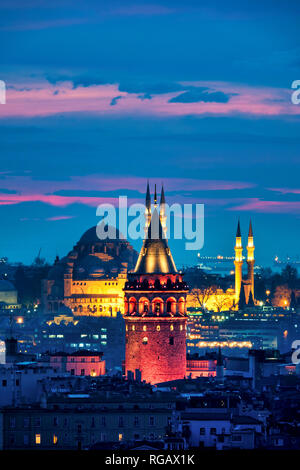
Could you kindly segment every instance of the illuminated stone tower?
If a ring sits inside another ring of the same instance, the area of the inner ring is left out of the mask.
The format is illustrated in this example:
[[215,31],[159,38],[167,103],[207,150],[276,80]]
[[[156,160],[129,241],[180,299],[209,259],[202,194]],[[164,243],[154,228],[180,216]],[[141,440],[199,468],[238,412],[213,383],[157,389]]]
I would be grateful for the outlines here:
[[142,379],[153,384],[165,381],[185,378],[186,372],[186,298],[188,287],[177,270],[164,233],[165,218],[165,201],[164,192],[161,193],[161,204],[158,213],[156,191],[155,189],[154,207],[140,254],[134,271],[128,275],[128,280],[124,287],[125,305],[125,322],[126,334],[125,367],[126,375],[130,370],[134,373],[139,369]]
[[240,222],[238,220],[238,223],[236,235],[236,242],[234,250],[235,250],[235,262],[234,260],[235,268],[235,298],[236,304],[239,300],[240,292],[242,281],[242,274],[243,256],[242,251],[243,253],[241,234],[240,226]]
[[255,298],[254,295],[254,265],[255,261],[254,256],[254,251],[255,249],[253,239],[253,233],[251,220],[250,220],[248,237],[247,252],[247,258],[248,272],[247,279],[250,284],[250,289],[252,293],[253,299]]

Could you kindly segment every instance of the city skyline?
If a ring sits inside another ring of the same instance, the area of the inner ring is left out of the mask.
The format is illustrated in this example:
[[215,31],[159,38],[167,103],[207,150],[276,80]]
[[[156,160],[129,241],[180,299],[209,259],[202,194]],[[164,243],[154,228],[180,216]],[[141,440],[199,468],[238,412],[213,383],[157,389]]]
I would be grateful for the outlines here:
[[[111,0],[109,7],[102,1],[77,2],[75,7],[67,0],[59,2],[60,8],[51,8],[47,2],[35,1],[26,6],[18,0],[1,3],[0,41],[4,45],[0,79],[6,83],[6,104],[0,106],[1,169],[0,180],[0,215],[4,223],[0,235],[0,256],[6,256],[12,261],[31,263],[41,247],[43,256],[51,263],[57,254],[64,256],[88,228],[98,223],[96,208],[99,203],[113,202],[121,195],[127,196],[129,202],[143,202],[146,181],[163,182],[169,203],[203,203],[205,207],[205,244],[200,253],[232,255],[235,230],[239,217],[244,236],[251,216],[255,232],[257,263],[270,267],[275,256],[299,256],[298,237],[300,228],[299,141],[300,106],[292,103],[292,81],[299,79],[298,3],[292,1],[287,9],[285,2],[254,2],[246,8],[236,1],[223,2],[185,2],[162,0],[125,3]],[[196,264],[196,253],[183,251],[183,243],[169,241],[179,266]],[[133,242],[134,248],[139,251],[141,244]]]

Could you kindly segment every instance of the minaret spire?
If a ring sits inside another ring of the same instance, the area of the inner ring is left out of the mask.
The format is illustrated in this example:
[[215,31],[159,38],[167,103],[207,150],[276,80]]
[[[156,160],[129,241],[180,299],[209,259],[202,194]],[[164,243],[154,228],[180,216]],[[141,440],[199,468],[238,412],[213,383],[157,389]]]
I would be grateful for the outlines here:
[[250,288],[252,295],[254,301],[254,262],[255,264],[254,254],[255,246],[254,248],[253,232],[251,219],[250,219],[248,236],[247,251],[247,257],[248,273],[247,278],[249,282],[250,280]]
[[235,249],[235,258],[234,262],[235,266],[235,296],[236,304],[239,300],[242,280],[242,274],[243,256],[242,251],[243,253],[241,234],[240,223],[239,219],[238,222],[236,236],[236,241],[234,251]]

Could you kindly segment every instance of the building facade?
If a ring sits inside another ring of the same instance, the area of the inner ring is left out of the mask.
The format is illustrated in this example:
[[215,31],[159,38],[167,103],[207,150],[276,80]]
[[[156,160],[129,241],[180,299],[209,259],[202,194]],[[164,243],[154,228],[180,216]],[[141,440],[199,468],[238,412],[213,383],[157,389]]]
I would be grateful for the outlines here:
[[54,265],[50,270],[47,278],[42,283],[42,306],[45,313],[57,315],[61,311],[65,312],[65,306],[76,316],[115,317],[118,312],[124,313],[123,290],[127,276],[127,270],[132,268],[137,258],[137,254],[130,244],[122,238],[116,228],[116,239],[100,239],[97,234],[97,227],[92,227],[84,233],[79,241],[68,255],[62,259],[56,258]]

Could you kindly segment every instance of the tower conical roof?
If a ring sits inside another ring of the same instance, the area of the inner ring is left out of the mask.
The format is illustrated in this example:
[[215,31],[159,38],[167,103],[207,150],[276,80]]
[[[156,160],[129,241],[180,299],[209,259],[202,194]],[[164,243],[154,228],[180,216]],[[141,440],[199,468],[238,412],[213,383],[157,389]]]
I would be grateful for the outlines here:
[[167,240],[164,235],[159,215],[156,207],[153,212],[146,236],[133,273],[140,274],[158,274],[177,273],[177,271]]

